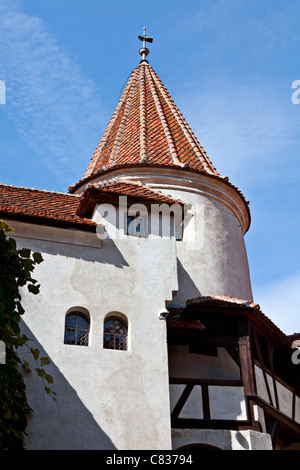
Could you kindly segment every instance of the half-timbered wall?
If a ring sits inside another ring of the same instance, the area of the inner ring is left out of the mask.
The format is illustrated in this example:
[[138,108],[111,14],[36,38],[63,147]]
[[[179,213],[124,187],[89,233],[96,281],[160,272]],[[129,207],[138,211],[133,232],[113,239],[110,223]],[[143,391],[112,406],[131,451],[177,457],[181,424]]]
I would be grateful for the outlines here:
[[239,368],[230,357],[224,348],[218,348],[218,357],[213,357],[190,353],[187,345],[169,345],[169,354],[170,392],[171,413],[175,417],[186,419],[203,419],[244,420],[247,418],[243,387],[241,382]]
[[295,390],[278,378],[273,379],[270,373],[263,371],[261,367],[255,364],[255,376],[257,391],[257,395],[269,404],[287,416],[300,424],[300,397]]

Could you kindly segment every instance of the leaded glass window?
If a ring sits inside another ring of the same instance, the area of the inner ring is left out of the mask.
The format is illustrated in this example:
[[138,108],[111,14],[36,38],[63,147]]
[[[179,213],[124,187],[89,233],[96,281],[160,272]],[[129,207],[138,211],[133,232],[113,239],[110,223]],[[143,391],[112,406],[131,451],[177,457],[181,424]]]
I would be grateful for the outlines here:
[[67,344],[86,346],[88,345],[89,329],[89,320],[86,315],[80,312],[72,312],[66,316],[65,327],[65,332],[64,343]]
[[110,316],[105,320],[104,325],[104,348],[108,349],[123,350],[127,350],[127,325],[125,321],[118,317],[114,316]]

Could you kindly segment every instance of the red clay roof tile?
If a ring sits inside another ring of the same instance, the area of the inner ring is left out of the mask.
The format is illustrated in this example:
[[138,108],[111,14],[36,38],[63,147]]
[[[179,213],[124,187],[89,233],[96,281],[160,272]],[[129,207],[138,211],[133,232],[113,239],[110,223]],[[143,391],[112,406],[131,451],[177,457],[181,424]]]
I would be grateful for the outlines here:
[[87,189],[81,196],[69,194],[5,185],[0,183],[0,215],[3,217],[9,217],[27,219],[34,218],[37,222],[58,225],[62,225],[94,230],[97,224],[81,214],[81,207],[84,203],[87,193],[91,190],[98,191],[100,202],[102,196],[108,193],[116,196],[123,195],[143,201],[148,202],[158,202],[172,204],[178,203],[182,205],[181,201],[175,200],[158,192],[148,189],[145,185],[123,182],[115,179],[108,183],[102,184],[88,185]]
[[84,176],[84,180],[96,175],[98,170],[126,164],[136,165],[142,163],[169,165],[179,168],[187,164],[192,168],[203,171],[213,175],[220,176],[200,144],[159,78],[151,66],[143,62],[132,72],[121,98],[103,136],[96,149]]
[[86,187],[89,188],[98,189],[102,192],[109,192],[120,195],[126,195],[146,199],[150,201],[157,201],[164,202],[170,204],[178,203],[183,204],[181,201],[173,199],[171,196],[167,196],[158,191],[154,191],[149,189],[145,185],[136,183],[129,182],[125,182],[117,179],[113,179],[108,182],[91,184]]
[[222,307],[230,309],[232,307],[238,307],[238,308],[249,312],[257,322],[261,325],[267,325],[268,331],[274,331],[277,337],[279,337],[282,341],[291,346],[292,341],[290,336],[281,331],[279,327],[272,322],[261,310],[260,305],[249,300],[241,299],[233,297],[222,295],[217,296],[203,296],[187,300],[186,302],[187,308],[192,307],[200,307],[204,309],[209,306],[218,307]]
[[28,188],[11,186],[0,184],[0,211],[1,217],[11,217],[24,220],[34,219],[38,222],[53,225],[59,225],[76,227],[89,230],[95,230],[96,224],[91,220],[77,216],[76,212],[80,197],[74,195],[56,192],[52,192]]
[[77,214],[81,216],[90,216],[92,213],[96,204],[104,200],[104,195],[116,196],[115,202],[118,204],[118,196],[126,196],[132,200],[133,198],[144,203],[165,203],[170,205],[177,204],[184,205],[184,203],[165,195],[158,191],[151,190],[144,185],[130,182],[125,182],[115,178],[107,182],[101,183],[88,184],[81,196],[77,210]]

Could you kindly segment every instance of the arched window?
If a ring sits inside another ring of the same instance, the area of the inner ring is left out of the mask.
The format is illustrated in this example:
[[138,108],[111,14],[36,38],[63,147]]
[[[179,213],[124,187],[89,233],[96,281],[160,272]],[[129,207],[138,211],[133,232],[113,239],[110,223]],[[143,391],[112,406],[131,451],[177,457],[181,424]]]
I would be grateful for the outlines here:
[[89,332],[90,321],[87,315],[79,311],[72,311],[66,315],[65,324],[65,330],[64,343],[67,344],[77,345],[84,346],[88,346]]
[[107,349],[123,350],[127,350],[127,341],[128,329],[126,320],[118,316],[109,316],[105,318],[104,325],[104,342],[103,347]]

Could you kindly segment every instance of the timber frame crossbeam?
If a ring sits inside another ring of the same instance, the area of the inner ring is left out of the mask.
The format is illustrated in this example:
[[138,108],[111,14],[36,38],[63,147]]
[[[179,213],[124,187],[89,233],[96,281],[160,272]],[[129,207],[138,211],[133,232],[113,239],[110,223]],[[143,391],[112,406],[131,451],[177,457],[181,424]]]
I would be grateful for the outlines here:
[[[296,419],[296,402],[300,397],[298,382],[293,382],[294,375],[289,373],[291,350],[287,339],[282,337],[271,325],[270,332],[263,316],[257,323],[257,314],[253,315],[250,311],[234,309],[206,309],[194,307],[188,309],[181,317],[190,320],[200,320],[204,326],[203,331],[168,331],[168,344],[198,344],[199,348],[204,347],[224,347],[228,353],[240,369],[240,380],[216,380],[201,378],[170,378],[170,384],[180,384],[185,385],[182,393],[171,414],[172,428],[226,429],[235,430],[250,429],[263,432],[269,432],[272,438],[274,449],[279,435],[281,440],[292,440],[300,442],[300,426]],[[243,387],[246,411],[246,419],[212,419],[210,411],[209,387],[213,385],[224,387]],[[179,416],[193,389],[197,385],[201,387],[203,419],[188,419]],[[278,384],[288,389],[292,396],[292,415],[287,417],[280,407]],[[257,366],[263,379],[268,401],[259,395],[256,373]],[[257,414],[257,406],[261,409],[266,419],[266,428]],[[285,375],[283,380],[278,374]]]

